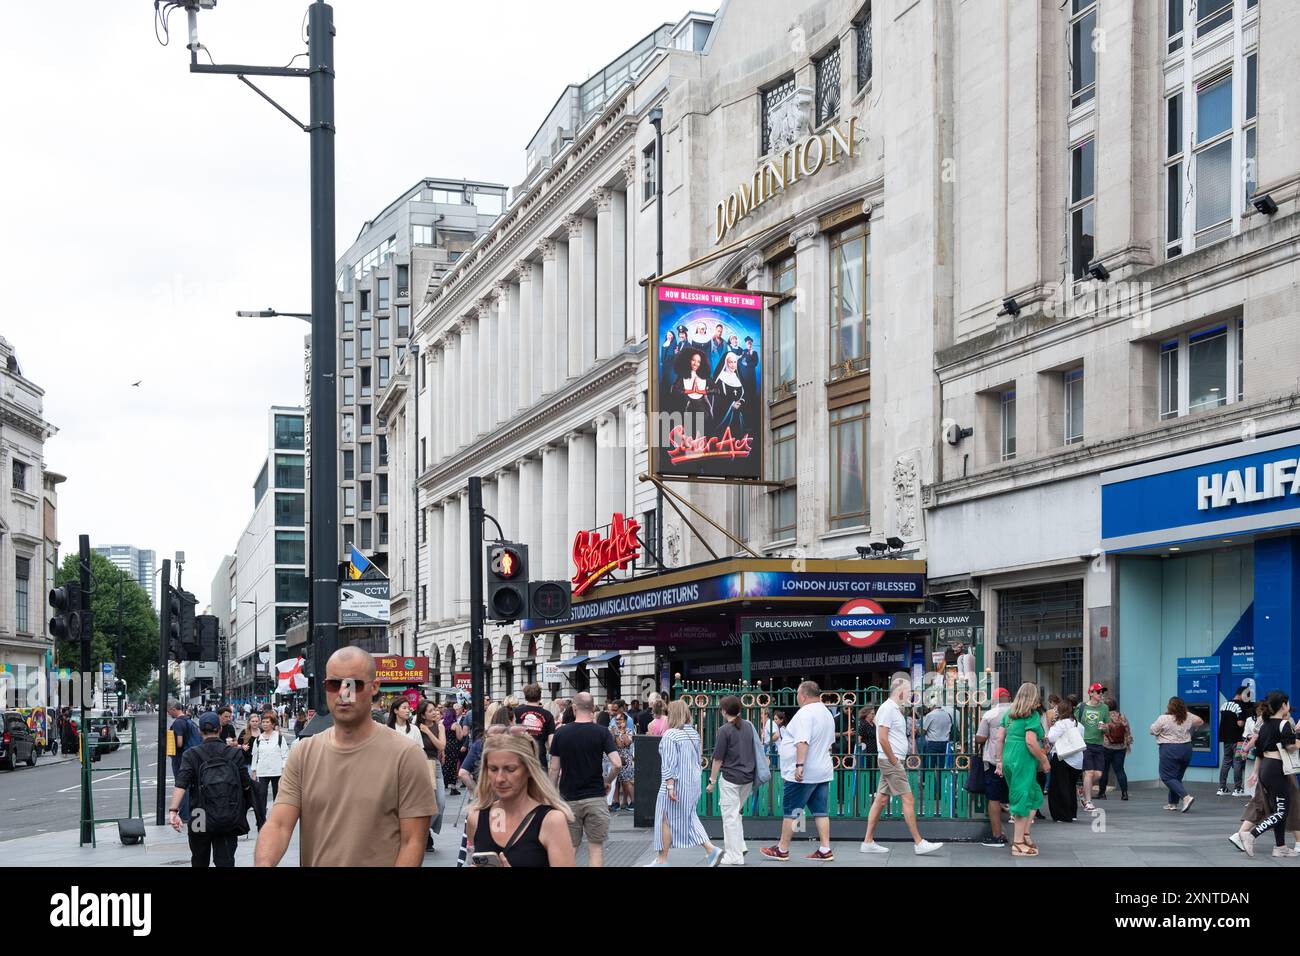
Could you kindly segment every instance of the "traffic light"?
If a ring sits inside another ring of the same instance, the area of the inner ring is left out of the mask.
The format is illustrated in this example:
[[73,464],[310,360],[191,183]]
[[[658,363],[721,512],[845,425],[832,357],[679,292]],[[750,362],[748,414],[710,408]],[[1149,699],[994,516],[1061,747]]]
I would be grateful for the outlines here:
[[514,621],[528,613],[528,585],[527,546],[508,542],[501,542],[487,545],[487,617],[492,620],[507,622]]
[[169,658],[176,661],[199,660],[200,651],[195,626],[195,608],[198,600],[191,593],[169,586],[163,604],[163,612],[166,618],[166,629],[169,645]]
[[181,601],[180,628],[180,643],[185,655],[181,660],[200,660],[200,652],[199,639],[196,627],[196,614],[197,598],[191,593],[178,589]]
[[569,612],[571,601],[571,582],[567,581],[538,581],[529,583],[529,619],[556,620]]
[[214,615],[202,615],[195,618],[195,626],[197,631],[199,652],[197,660],[208,662],[218,662],[218,618]]
[[80,641],[84,622],[82,614],[82,595],[79,583],[71,581],[66,584],[50,590],[48,600],[55,613],[49,622],[49,633],[57,639]]

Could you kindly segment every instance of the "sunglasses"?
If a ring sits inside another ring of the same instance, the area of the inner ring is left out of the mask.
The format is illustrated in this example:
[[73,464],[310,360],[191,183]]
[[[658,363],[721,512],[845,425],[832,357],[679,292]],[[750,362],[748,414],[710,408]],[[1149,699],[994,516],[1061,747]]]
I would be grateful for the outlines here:
[[342,679],[336,678],[326,678],[323,683],[326,690],[330,693],[339,693],[344,686],[348,686],[354,690],[362,686],[367,682],[360,679],[346,678]]

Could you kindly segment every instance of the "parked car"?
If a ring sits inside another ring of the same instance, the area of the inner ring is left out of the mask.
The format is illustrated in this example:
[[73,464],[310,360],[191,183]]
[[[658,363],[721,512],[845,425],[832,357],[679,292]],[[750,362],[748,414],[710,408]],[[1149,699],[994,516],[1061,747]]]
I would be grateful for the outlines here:
[[120,741],[117,730],[117,715],[109,710],[98,710],[88,714],[89,724],[93,738],[97,740],[97,748],[101,754],[115,752],[119,749]]
[[37,760],[36,736],[28,726],[25,716],[16,711],[6,711],[3,715],[3,731],[0,735],[0,765],[10,771],[14,770],[19,761],[23,761],[30,767],[35,767]]

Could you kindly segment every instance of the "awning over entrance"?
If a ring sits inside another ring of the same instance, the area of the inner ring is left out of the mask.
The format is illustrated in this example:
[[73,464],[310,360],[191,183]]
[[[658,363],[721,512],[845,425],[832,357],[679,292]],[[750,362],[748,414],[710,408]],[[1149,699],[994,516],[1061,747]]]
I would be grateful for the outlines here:
[[526,634],[565,632],[633,639],[652,637],[660,625],[689,618],[728,617],[737,614],[789,613],[793,604],[822,607],[830,614],[850,598],[869,598],[875,601],[915,604],[924,598],[926,566],[924,561],[896,560],[748,559],[730,558],[596,587],[584,599],[575,601],[567,616],[553,621],[524,620],[520,628]]
[[580,655],[563,661],[558,664],[558,668],[562,671],[572,671],[589,661],[589,655]]
[[621,657],[622,651],[610,651],[591,657],[588,663],[593,664],[607,663]]

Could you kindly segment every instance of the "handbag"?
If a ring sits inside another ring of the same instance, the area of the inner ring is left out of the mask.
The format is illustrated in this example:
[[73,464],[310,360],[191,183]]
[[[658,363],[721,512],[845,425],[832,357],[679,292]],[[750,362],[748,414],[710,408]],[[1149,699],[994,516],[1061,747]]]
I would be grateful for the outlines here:
[[981,795],[985,794],[987,787],[985,765],[983,757],[983,747],[981,752],[973,756],[965,781],[964,788],[968,793]]
[[771,767],[766,751],[761,742],[757,731],[752,723],[750,724],[753,742],[756,772],[755,783],[756,787],[767,784],[771,778]]
[[1294,776],[1300,773],[1300,750],[1289,750],[1280,744],[1277,749],[1281,762],[1284,775],[1289,776]]
[[1055,745],[1056,756],[1062,760],[1086,749],[1086,745],[1082,735],[1076,723],[1066,727]]

